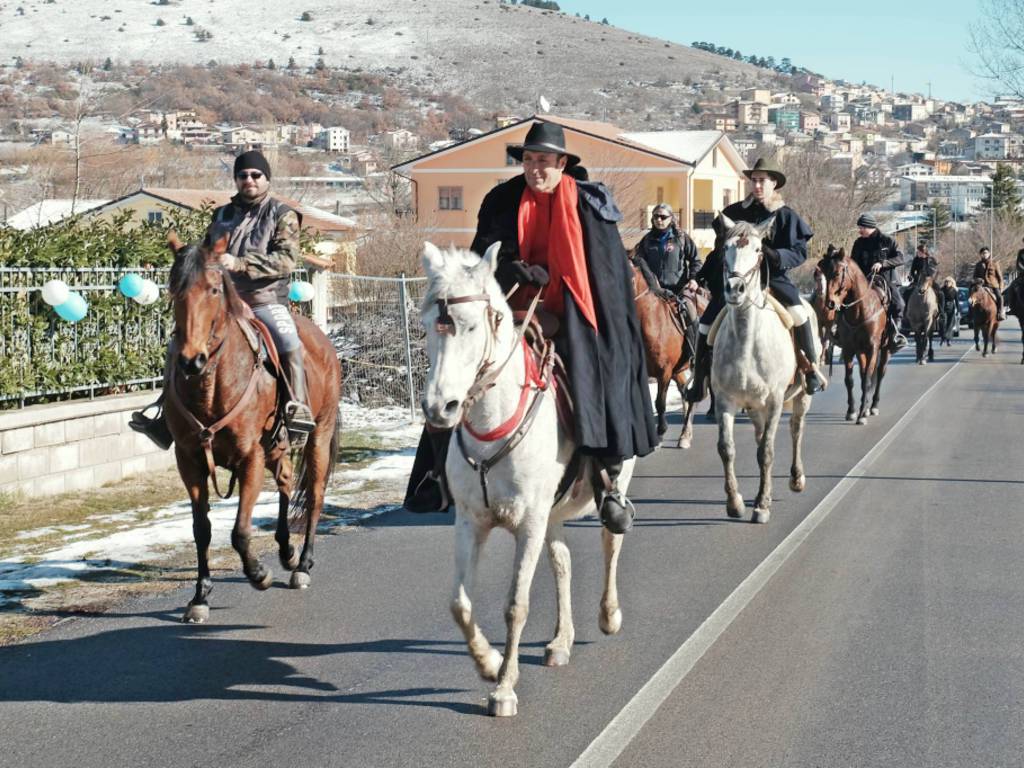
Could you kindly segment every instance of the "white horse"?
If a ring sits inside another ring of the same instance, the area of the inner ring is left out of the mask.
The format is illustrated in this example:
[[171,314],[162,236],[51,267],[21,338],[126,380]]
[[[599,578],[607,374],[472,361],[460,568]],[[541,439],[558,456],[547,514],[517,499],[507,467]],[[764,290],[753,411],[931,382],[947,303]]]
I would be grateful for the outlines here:
[[[481,677],[499,683],[489,697],[488,712],[497,717],[517,714],[518,649],[529,608],[529,591],[541,550],[546,542],[557,588],[557,621],[554,638],[546,647],[544,662],[548,667],[568,664],[574,638],[570,594],[571,562],[561,523],[596,511],[589,475],[591,469],[588,461],[578,494],[570,492],[554,504],[559,485],[574,453],[574,435],[560,424],[553,392],[538,389],[528,363],[527,351],[513,325],[512,313],[493,275],[500,242],[490,246],[482,260],[470,251],[454,249],[444,252],[426,242],[421,259],[430,284],[421,309],[430,365],[422,404],[426,419],[434,426],[456,430],[446,461],[446,474],[455,509],[455,579],[450,607]],[[504,657],[490,645],[475,622],[469,596],[481,546],[495,527],[507,529],[516,539],[514,574],[505,614],[507,629]],[[598,625],[605,634],[618,633],[622,620],[616,588],[616,566],[623,536],[602,529],[605,564],[605,586]],[[633,471],[633,460],[626,461],[619,482],[624,493]],[[490,433],[507,432],[507,437],[480,439]]]
[[[803,374],[799,372],[791,334],[769,301],[761,277],[763,256],[760,242],[772,224],[771,220],[759,226],[745,222],[735,223],[723,216],[723,222],[728,231],[724,245],[725,293],[727,304],[715,338],[711,380],[716,395],[719,430],[718,450],[724,466],[728,516],[736,518],[744,516],[744,500],[738,489],[735,473],[734,421],[737,411],[746,409],[754,426],[758,449],[760,487],[755,501],[752,522],[765,523],[769,520],[772,497],[772,470],[776,430],[785,404],[792,403],[791,429],[793,448],[790,489],[801,492],[805,486],[801,447],[805,415],[810,406],[811,396],[806,394]],[[810,306],[803,302],[803,306],[789,309],[795,323],[809,317],[814,324],[814,338],[818,339],[816,319]],[[816,357],[821,355],[820,342]]]

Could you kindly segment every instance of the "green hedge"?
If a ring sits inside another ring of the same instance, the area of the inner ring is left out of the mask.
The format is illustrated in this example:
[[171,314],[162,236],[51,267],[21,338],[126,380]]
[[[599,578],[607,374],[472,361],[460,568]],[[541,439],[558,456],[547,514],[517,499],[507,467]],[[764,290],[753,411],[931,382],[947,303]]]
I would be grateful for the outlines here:
[[[130,211],[110,222],[83,218],[29,231],[0,228],[0,266],[26,268],[32,271],[3,271],[0,278],[0,382],[0,407],[15,405],[27,394],[39,392],[51,394],[31,399],[55,399],[75,388],[94,387],[101,393],[123,391],[125,382],[159,376],[163,366],[164,348],[173,323],[168,302],[163,299],[145,308],[124,297],[114,287],[122,274],[134,271],[164,286],[173,255],[167,245],[167,231],[173,228],[185,242],[201,238],[211,213],[207,211],[168,213],[166,225],[133,226]],[[50,279],[62,279],[73,288],[80,287],[90,307],[87,316],[77,324],[65,323],[42,299],[37,288]],[[96,268],[114,268],[110,272],[83,271]]]

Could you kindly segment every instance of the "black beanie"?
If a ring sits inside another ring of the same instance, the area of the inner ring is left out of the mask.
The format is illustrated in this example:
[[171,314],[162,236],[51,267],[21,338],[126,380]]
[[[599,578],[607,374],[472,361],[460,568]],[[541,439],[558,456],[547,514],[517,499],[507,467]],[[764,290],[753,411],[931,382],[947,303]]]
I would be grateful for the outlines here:
[[250,169],[262,171],[269,181],[271,177],[271,172],[269,164],[267,160],[263,154],[257,150],[250,150],[236,157],[234,165],[234,171],[235,176],[242,170]]

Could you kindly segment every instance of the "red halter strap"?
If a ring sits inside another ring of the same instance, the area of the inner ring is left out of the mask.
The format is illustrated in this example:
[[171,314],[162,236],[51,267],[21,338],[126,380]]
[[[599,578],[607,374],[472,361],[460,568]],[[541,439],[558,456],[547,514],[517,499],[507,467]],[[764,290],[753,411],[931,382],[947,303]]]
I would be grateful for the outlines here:
[[511,417],[496,428],[482,434],[473,429],[467,418],[463,421],[463,425],[467,432],[477,440],[485,442],[492,442],[504,438],[513,432],[521,421],[525,413],[530,393],[533,388],[540,390],[546,389],[547,385],[542,379],[533,356],[524,338],[521,343],[524,352],[525,376],[521,391],[517,409]]

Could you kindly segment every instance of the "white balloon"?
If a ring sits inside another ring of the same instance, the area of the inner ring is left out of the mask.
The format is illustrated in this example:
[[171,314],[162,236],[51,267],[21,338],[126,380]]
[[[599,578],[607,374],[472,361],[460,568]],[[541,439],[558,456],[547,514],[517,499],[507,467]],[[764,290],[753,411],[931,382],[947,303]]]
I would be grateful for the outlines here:
[[315,292],[314,286],[309,281],[302,281],[298,284],[301,286],[301,301],[305,302],[310,301],[314,298]]
[[132,299],[142,306],[147,306],[157,301],[159,297],[159,290],[157,285],[151,279],[144,279],[142,290]]
[[50,280],[44,284],[41,291],[43,300],[51,306],[59,306],[67,301],[69,294],[69,287],[63,280]]

